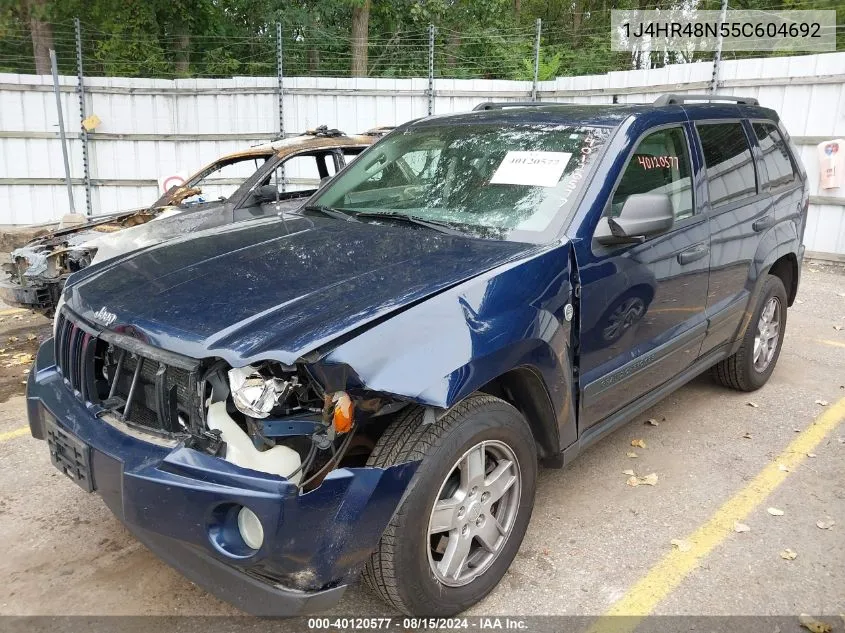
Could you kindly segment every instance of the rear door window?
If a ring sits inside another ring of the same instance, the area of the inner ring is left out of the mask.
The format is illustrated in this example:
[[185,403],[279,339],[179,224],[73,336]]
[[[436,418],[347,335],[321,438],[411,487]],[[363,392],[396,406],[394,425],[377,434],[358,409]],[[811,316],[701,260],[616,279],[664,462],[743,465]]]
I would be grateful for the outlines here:
[[786,143],[775,125],[768,123],[754,122],[753,129],[760,148],[767,174],[767,187],[772,189],[790,185],[796,181],[796,176],[794,168]]
[[758,191],[754,164],[746,135],[740,121],[734,122],[697,124],[697,128],[703,151],[708,180],[708,187],[711,206],[716,207],[735,202],[742,199],[756,195]]
[[680,127],[673,127],[659,130],[648,135],[639,142],[611,199],[609,217],[618,217],[627,198],[632,194],[665,193],[670,197],[674,211],[676,221],[691,217],[695,212],[688,147],[684,130]]

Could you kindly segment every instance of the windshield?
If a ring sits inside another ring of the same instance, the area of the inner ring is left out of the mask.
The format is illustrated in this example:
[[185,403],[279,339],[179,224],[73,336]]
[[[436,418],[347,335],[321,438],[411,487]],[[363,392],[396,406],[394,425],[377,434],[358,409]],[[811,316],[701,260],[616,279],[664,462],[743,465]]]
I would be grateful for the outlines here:
[[359,159],[311,202],[350,213],[377,212],[401,214],[435,222],[448,223],[461,231],[481,237],[518,241],[545,242],[554,237],[549,230],[555,220],[567,213],[581,189],[599,149],[611,131],[607,128],[543,124],[509,126],[489,125],[428,126],[390,135]]

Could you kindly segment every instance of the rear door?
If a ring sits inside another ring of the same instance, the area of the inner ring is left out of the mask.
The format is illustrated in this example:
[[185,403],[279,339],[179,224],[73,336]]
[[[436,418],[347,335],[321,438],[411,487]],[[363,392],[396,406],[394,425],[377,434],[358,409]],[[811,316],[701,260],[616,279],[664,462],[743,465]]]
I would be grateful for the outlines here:
[[712,252],[707,309],[709,328],[700,353],[705,354],[733,339],[738,331],[749,300],[752,287],[749,271],[763,235],[774,223],[771,199],[760,185],[750,139],[750,125],[737,120],[697,121],[695,127],[705,164],[707,185],[703,191],[709,207]]
[[637,140],[605,209],[605,216],[617,216],[628,196],[639,193],[665,193],[669,195],[675,212],[674,225],[669,231],[638,244],[603,248],[593,242],[592,260],[580,268],[582,292],[581,340],[582,430],[604,419],[629,403],[673,378],[696,360],[706,328],[704,312],[707,292],[710,238],[706,216],[700,212],[694,185],[695,177],[700,171],[700,162],[691,150],[691,128],[689,124],[677,123],[647,131]]
[[756,140],[759,157],[758,163],[761,185],[771,199],[772,204],[771,209],[775,226],[785,227],[787,222],[794,222],[796,227],[802,227],[798,234],[803,236],[803,224],[806,220],[805,213],[804,175],[795,155],[775,122],[770,120],[751,120],[752,139]]

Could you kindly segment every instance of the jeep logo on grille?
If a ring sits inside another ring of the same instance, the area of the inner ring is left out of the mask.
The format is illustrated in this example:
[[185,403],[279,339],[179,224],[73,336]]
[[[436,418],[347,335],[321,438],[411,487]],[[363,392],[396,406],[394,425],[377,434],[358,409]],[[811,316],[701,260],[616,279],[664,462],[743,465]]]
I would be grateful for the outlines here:
[[108,311],[104,305],[103,307],[94,314],[94,318],[101,322],[107,327],[111,325],[117,318],[115,314]]

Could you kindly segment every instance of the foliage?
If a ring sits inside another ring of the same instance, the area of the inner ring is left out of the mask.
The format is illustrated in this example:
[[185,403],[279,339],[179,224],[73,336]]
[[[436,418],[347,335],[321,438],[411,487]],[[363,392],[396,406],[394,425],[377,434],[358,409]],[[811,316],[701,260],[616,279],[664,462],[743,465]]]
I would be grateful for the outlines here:
[[[56,49],[61,73],[75,73],[74,17],[81,19],[85,73],[93,75],[171,77],[190,76],[274,75],[276,71],[276,22],[281,23],[285,76],[349,76],[351,63],[350,28],[352,10],[364,0],[0,0],[0,72],[34,72],[31,17],[52,26],[52,47]],[[719,0],[619,0],[441,0],[372,0],[369,20],[368,75],[390,77],[426,76],[428,69],[428,26],[435,25],[435,72],[438,77],[532,79],[534,74],[534,47],[536,19],[542,19],[539,79],[622,70],[633,67],[632,55],[610,51],[610,9],[694,6],[711,10],[719,8]],[[732,0],[730,8],[786,9],[807,7],[806,0]],[[836,8],[843,0],[817,0],[811,8]],[[656,56],[646,62],[658,66],[670,61]],[[845,46],[845,28],[837,30],[840,47]],[[713,58],[711,53],[699,53],[690,60]],[[727,59],[753,54],[726,54]]]

